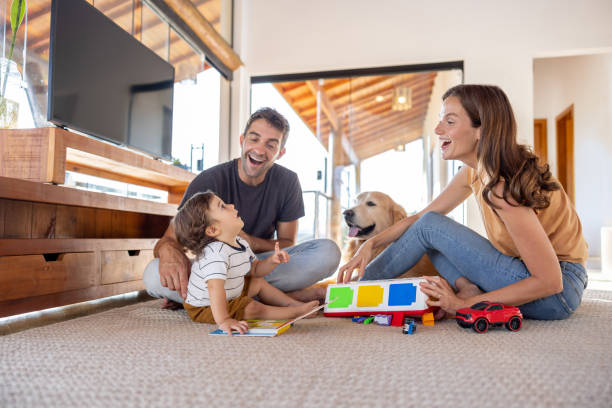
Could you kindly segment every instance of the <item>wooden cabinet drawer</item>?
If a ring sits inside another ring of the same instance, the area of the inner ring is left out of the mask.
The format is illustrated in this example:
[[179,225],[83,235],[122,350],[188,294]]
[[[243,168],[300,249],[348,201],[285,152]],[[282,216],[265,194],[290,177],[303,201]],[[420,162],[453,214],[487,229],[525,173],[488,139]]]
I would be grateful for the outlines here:
[[132,251],[124,250],[119,250],[115,251],[101,251],[101,284],[107,284],[137,280],[141,279],[146,265],[154,258],[152,250],[136,250]]
[[35,296],[91,287],[97,284],[98,269],[95,252],[84,252],[80,253],[67,253],[46,255],[34,255],[4,256],[0,257],[0,301]]

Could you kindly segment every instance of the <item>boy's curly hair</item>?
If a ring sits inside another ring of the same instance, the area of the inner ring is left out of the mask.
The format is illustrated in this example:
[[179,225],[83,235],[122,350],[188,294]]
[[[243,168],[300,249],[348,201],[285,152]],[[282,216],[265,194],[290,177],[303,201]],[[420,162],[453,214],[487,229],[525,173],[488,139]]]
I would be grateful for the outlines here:
[[179,243],[197,255],[201,254],[205,246],[216,240],[206,234],[206,229],[213,221],[209,214],[210,205],[215,194],[209,190],[202,193],[197,193],[188,199],[173,219],[174,230]]

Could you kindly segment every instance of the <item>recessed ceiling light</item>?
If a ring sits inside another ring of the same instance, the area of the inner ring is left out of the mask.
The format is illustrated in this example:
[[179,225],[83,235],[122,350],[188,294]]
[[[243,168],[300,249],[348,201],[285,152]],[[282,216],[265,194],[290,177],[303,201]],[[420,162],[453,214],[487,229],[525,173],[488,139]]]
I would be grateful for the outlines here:
[[377,95],[379,96],[376,96],[375,100],[378,102],[380,102],[384,100],[384,97],[381,95]]

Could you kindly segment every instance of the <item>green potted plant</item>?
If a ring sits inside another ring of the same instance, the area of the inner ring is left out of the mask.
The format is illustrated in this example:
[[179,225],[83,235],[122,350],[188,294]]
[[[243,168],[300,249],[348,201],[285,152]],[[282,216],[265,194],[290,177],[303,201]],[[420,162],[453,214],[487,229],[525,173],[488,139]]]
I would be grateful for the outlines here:
[[21,79],[21,75],[16,62],[12,59],[18,31],[25,15],[26,7],[26,0],[13,0],[11,4],[10,11],[11,39],[9,51],[7,58],[0,58],[0,128],[9,128],[16,127],[19,107],[18,103],[6,98],[7,85],[11,80],[20,83]]

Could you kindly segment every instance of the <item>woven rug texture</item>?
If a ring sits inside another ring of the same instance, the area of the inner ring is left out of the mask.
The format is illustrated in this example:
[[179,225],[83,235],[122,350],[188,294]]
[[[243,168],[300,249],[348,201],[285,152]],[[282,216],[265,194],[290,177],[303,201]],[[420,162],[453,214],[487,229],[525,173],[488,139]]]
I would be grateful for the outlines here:
[[162,310],[158,299],[0,337],[0,407],[102,407],[144,406],[183,407],[390,407],[612,407],[612,292],[587,290],[581,306],[571,318],[563,321],[524,321],[521,331],[514,333],[498,327],[483,335],[460,327],[452,320],[446,320],[429,327],[419,324],[415,335],[402,334],[401,328],[355,324],[350,319],[320,317],[300,321],[285,334],[272,338],[208,336],[216,326],[191,322],[184,311]]

